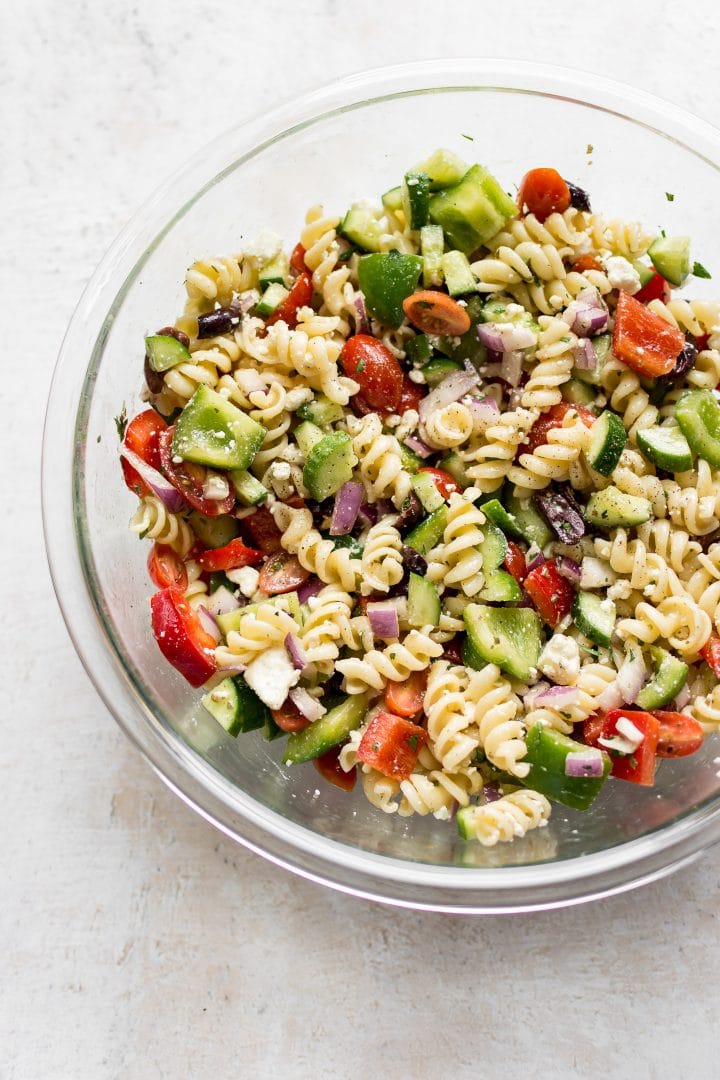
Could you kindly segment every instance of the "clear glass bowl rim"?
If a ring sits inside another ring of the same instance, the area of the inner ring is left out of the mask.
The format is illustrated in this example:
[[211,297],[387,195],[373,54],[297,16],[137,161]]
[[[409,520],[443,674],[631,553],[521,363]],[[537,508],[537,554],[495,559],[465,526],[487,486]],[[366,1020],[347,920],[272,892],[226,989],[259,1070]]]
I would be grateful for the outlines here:
[[[69,424],[93,389],[75,358],[98,354],[115,305],[127,293],[146,256],[188,204],[247,155],[328,114],[387,97],[455,89],[496,89],[570,100],[629,120],[670,138],[720,171],[720,132],[705,121],[646,92],[596,75],[527,61],[469,58],[422,61],[360,72],[285,103],[262,116],[231,129],[196,154],[156,192],[128,223],[96,269],[74,312],[59,353],[49,397],[43,444],[42,497],[45,539],[54,587],[70,636],[92,682],[112,715],[166,784],[192,808],[228,836],[271,861],[306,878],[357,896],[409,908],[469,914],[528,911],[575,904],[624,891],[661,877],[694,860],[720,837],[720,799],[713,799],[676,822],[642,838],[575,859],[516,867],[478,869],[413,863],[351,848],[288,822],[229,783],[153,717],[133,685],[99,615],[82,562],[75,520],[75,426]],[[169,221],[168,206],[177,208]]]

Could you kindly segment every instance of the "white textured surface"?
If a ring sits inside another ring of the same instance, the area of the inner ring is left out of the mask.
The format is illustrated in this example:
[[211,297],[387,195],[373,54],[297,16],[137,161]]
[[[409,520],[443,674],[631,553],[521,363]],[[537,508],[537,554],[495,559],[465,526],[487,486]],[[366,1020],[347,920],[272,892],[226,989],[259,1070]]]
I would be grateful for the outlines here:
[[587,67],[662,94],[712,121],[720,116],[719,25],[714,1],[633,5],[623,2],[489,5],[469,0],[326,2],[202,5],[183,0],[156,0],[151,4],[28,1],[7,6],[0,46],[2,290],[6,330],[3,361],[2,488],[7,518],[1,541],[5,670],[2,803],[3,887],[0,918],[0,1074],[3,1078],[224,1077],[663,1077],[717,1075],[720,853],[714,851],[688,870],[642,891],[570,911],[474,921],[390,910],[336,895],[292,877],[231,844],[184,807],[139,759],[101,706],[73,652],[53,600],[42,547],[37,489],[41,419],[54,356],[79,292],[114,234],[167,173],[216,133],[271,103],[353,69],[436,55],[512,55]]

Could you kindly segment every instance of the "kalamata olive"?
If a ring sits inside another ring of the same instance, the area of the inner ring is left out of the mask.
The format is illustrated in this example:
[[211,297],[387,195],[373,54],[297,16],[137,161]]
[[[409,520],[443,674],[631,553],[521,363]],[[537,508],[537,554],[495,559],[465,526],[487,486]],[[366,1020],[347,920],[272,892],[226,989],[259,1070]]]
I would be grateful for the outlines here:
[[164,382],[164,376],[162,372],[157,372],[152,368],[146,355],[144,359],[144,376],[145,382],[151,394],[159,394],[163,388]]
[[169,336],[173,337],[180,342],[188,349],[190,345],[190,339],[184,332],[172,326],[167,326],[157,331],[157,336]]
[[239,324],[240,319],[238,314],[230,308],[220,308],[211,312],[197,316],[198,330],[197,335],[198,339],[208,338],[227,333]]
[[403,545],[401,554],[403,563],[408,571],[424,576],[427,571],[427,563],[424,557],[418,552],[407,546]]
[[571,206],[578,210],[590,212],[591,208],[589,196],[585,190],[567,181],[566,182],[570,191],[571,201]]
[[690,369],[694,366],[698,353],[697,349],[693,342],[687,341],[679,355],[672,369],[666,377],[668,380],[675,380],[685,376]]
[[396,527],[401,531],[410,529],[420,520],[423,515],[423,507],[418,498],[414,492],[410,492],[400,508],[399,514],[396,523]]

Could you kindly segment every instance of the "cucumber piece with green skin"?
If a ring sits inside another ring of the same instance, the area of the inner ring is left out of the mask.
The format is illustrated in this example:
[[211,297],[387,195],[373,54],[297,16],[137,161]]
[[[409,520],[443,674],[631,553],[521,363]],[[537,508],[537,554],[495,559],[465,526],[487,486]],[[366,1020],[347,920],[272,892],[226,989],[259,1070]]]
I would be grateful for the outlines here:
[[319,395],[310,401],[303,404],[297,409],[296,414],[301,420],[307,420],[320,427],[326,427],[335,422],[343,419],[345,414],[343,406],[333,402],[323,395]]
[[473,165],[458,183],[436,194],[430,199],[430,220],[443,228],[445,236],[452,246],[468,256],[503,228],[508,220],[518,215],[518,208],[488,171],[480,165]]
[[402,209],[403,204],[402,193],[402,186],[398,185],[384,193],[380,198],[384,207],[392,212]]
[[593,493],[588,502],[583,515],[587,523],[603,529],[637,526],[650,520],[652,516],[651,502],[645,498],[628,495],[612,485],[602,490]]
[[641,288],[650,283],[655,273],[655,268],[650,266],[638,259],[639,260],[631,260],[631,264],[638,274]]
[[356,206],[349,209],[338,228],[338,233],[349,241],[354,247],[367,252],[379,252],[381,246],[382,226],[370,209],[360,206]]
[[513,303],[491,296],[490,299],[481,300],[479,311],[479,322],[510,323],[516,327],[530,330],[536,335],[540,333],[540,325],[530,312]]
[[690,238],[686,236],[670,237],[658,236],[648,248],[648,255],[657,271],[666,281],[675,286],[682,285],[690,273]]
[[451,475],[459,485],[463,489],[467,488],[470,484],[465,463],[456,452],[451,452],[440,461],[439,466]]
[[569,403],[589,407],[595,403],[597,396],[597,391],[589,384],[575,377],[571,377],[568,381],[563,384],[561,388],[562,398]]
[[711,390],[703,389],[687,391],[680,396],[675,409],[675,417],[692,451],[716,468],[720,468],[720,405]]
[[192,358],[190,351],[182,342],[170,335],[152,335],[145,338],[146,353],[149,365],[153,370],[160,373],[168,370],[181,363],[191,362]]
[[551,800],[581,811],[587,809],[597,796],[606,781],[612,766],[611,757],[604,751],[600,751],[602,758],[602,775],[598,777],[590,776],[567,776],[565,772],[567,758],[570,753],[586,756],[593,753],[592,749],[541,723],[535,723],[528,732],[525,739],[527,752],[523,760],[531,765],[530,771],[523,781],[526,786],[541,793]]
[[202,703],[205,708],[230,735],[235,736],[265,727],[271,717],[269,709],[246,683],[241,674],[224,680],[202,698]]
[[403,470],[415,474],[425,464],[422,458],[403,443],[400,443],[400,454]]
[[447,522],[447,507],[443,505],[418,524],[404,539],[404,544],[419,552],[420,554],[425,555],[438,543],[442,536]]
[[228,475],[237,497],[238,502],[245,507],[258,505],[267,499],[269,493],[267,488],[251,474],[245,470],[233,470]]
[[502,602],[506,603],[520,601],[522,597],[522,591],[510,573],[501,569],[493,569],[486,574],[484,584],[478,595],[478,599],[488,602],[498,603]]
[[239,523],[236,518],[230,515],[220,515],[209,518],[194,509],[188,517],[188,522],[196,536],[206,548],[212,549],[226,546],[230,542],[238,537],[240,532]]
[[444,250],[444,236],[442,228],[438,225],[424,225],[420,231],[420,238],[421,254],[423,261],[423,285],[427,287],[441,285],[443,280],[442,269],[442,257]]
[[466,255],[458,251],[449,251],[442,256],[441,265],[447,288],[451,298],[477,292],[477,281],[470,267],[469,261]]
[[487,665],[487,661],[483,658],[475,647],[469,635],[467,633],[463,635],[461,647],[462,664],[474,670],[480,670]]
[[402,305],[404,300],[415,291],[422,268],[422,260],[419,256],[402,254],[396,251],[364,255],[358,260],[358,283],[364,296],[367,311],[384,325],[396,329],[401,325],[405,317]]
[[637,444],[646,458],[659,467],[667,471],[675,473],[689,471],[693,466],[693,459],[690,447],[680,427],[671,426],[642,429],[637,432]]
[[479,547],[482,557],[483,572],[487,573],[501,566],[507,553],[507,541],[501,529],[490,521],[486,521],[483,527],[483,540]]
[[501,529],[504,534],[512,536],[518,539],[525,539],[525,536],[516,518],[505,509],[498,499],[492,499],[484,503],[479,505],[479,509],[485,514],[486,518]]
[[182,411],[176,422],[171,447],[173,455],[195,463],[225,470],[248,469],[266,436],[265,428],[252,419],[218,393],[204,385],[200,385]]
[[297,444],[303,455],[307,459],[314,446],[324,438],[323,432],[318,425],[309,420],[304,421],[296,428],[294,433]]
[[543,642],[541,621],[538,613],[527,608],[495,608],[480,604],[469,604],[463,614],[468,636],[476,653],[487,662],[495,664],[509,674],[526,682],[534,678]]
[[611,335],[605,334],[592,338],[596,356],[596,366],[592,369],[573,368],[573,378],[587,384],[598,387],[601,383],[603,368],[611,356]]
[[353,468],[357,461],[350,436],[344,432],[334,432],[325,436],[313,446],[306,459],[303,471],[303,482],[312,498],[321,501],[336,493],[341,486],[352,478]]
[[675,698],[685,684],[689,671],[688,665],[660,647],[652,646],[650,651],[654,664],[654,674],[650,680],[641,690],[635,700],[635,704],[641,709],[648,710],[661,709]]
[[408,588],[407,621],[411,627],[420,628],[430,625],[436,627],[439,623],[441,608],[440,599],[437,588],[433,582],[426,578],[411,572],[409,576]]
[[408,227],[412,230],[418,230],[428,222],[428,214],[430,195],[430,180],[426,173],[419,172],[410,172],[405,174],[402,186],[402,205]]
[[604,646],[610,646],[616,620],[616,609],[613,601],[589,592],[578,592],[575,596],[571,612],[572,619],[583,634],[596,644]]
[[[242,618],[246,615],[256,611],[259,603],[248,604],[216,617],[221,633],[225,636],[231,631],[239,631]],[[303,623],[302,610],[297,592],[293,591],[276,597],[269,597],[262,602],[277,606],[282,606],[298,623],[298,627]],[[230,583],[230,589],[235,587]]]
[[470,329],[464,334],[460,336],[445,336],[431,337],[431,341],[436,349],[448,358],[463,364],[465,360],[469,360],[479,369],[487,360],[487,350],[477,335],[477,325],[481,317],[483,301],[479,295],[475,294],[468,297],[465,305],[465,309],[471,321]]
[[541,550],[556,537],[546,521],[532,503],[530,499],[521,499],[513,494],[511,487],[503,497],[504,503],[509,513],[515,520],[523,538],[529,543],[535,543]]
[[432,347],[426,334],[419,333],[405,342],[405,348],[406,358],[413,363],[422,363],[426,361],[430,361],[432,356]]
[[314,759],[347,740],[352,731],[361,726],[368,709],[368,698],[365,694],[349,696],[340,704],[326,713],[302,731],[290,734],[287,741],[283,760],[286,765],[298,764]]
[[426,472],[419,472],[412,476],[412,486],[424,509],[427,513],[431,513],[445,505],[445,501],[438,489],[431,474]]
[[431,189],[435,191],[457,184],[468,171],[468,165],[457,155],[447,149],[438,149],[432,153],[428,159],[417,166],[415,171],[424,173],[429,176]]
[[627,442],[627,437],[623,421],[613,412],[606,410],[600,415],[591,428],[588,448],[586,452],[586,457],[589,465],[603,476],[610,476],[616,467]]
[[278,284],[288,287],[291,281],[289,264],[288,259],[284,252],[280,252],[276,257],[269,262],[265,264],[259,272],[258,279],[260,287],[264,289],[273,284]]
[[427,385],[431,387],[435,387],[444,379],[455,371],[461,370],[461,364],[448,358],[442,357],[438,357],[431,360],[421,368]]
[[256,314],[264,318],[272,315],[289,294],[289,290],[281,283],[273,283],[266,288],[262,296],[255,309]]

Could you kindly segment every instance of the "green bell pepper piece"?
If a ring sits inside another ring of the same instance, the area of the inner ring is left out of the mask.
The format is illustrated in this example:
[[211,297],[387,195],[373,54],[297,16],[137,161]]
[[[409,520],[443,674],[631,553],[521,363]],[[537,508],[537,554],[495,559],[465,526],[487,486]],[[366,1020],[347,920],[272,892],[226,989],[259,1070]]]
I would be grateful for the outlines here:
[[599,793],[611,769],[611,760],[609,755],[602,750],[603,774],[599,777],[584,776],[580,777],[567,776],[565,772],[567,756],[571,753],[592,753],[592,749],[540,723],[536,723],[528,732],[526,738],[527,754],[524,760],[531,765],[530,773],[522,780],[526,786],[542,793],[549,799],[579,810],[587,809]]
[[384,253],[375,253],[363,256],[358,261],[358,280],[368,311],[384,325],[397,329],[404,320],[403,301],[415,291],[422,268],[422,258],[414,255],[405,255],[395,251]]

